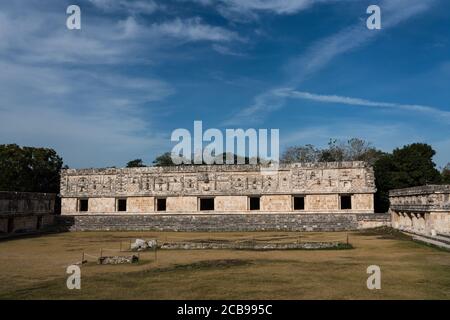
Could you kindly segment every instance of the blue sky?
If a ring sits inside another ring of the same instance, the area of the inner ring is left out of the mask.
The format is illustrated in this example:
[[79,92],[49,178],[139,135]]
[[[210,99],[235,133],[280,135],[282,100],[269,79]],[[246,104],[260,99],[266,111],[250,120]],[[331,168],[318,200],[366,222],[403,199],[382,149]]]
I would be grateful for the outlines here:
[[[123,166],[129,159],[140,158],[149,163],[160,153],[171,150],[170,133],[177,128],[193,129],[193,120],[202,120],[204,128],[279,128],[281,147],[308,144],[324,147],[330,138],[344,139],[359,137],[386,151],[413,142],[428,142],[438,151],[434,162],[443,167],[450,159],[450,2],[443,0],[341,0],[180,0],[176,1],[140,0],[21,0],[0,2],[0,143],[53,147],[70,167]],[[80,5],[83,29],[74,31],[66,29],[66,7],[71,4]],[[372,4],[380,5],[382,12],[382,30],[366,29],[366,8]]]

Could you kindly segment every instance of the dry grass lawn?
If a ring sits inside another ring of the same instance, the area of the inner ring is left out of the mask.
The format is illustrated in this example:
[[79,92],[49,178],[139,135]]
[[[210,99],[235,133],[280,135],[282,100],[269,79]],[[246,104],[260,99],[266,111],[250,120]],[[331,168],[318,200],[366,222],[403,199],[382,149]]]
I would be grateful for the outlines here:
[[[82,251],[97,257],[103,247],[105,256],[117,254],[122,240],[124,248],[131,239],[141,238],[146,239],[157,238],[161,241],[181,241],[215,239],[269,241],[298,241],[300,233],[281,232],[189,233],[154,232],[80,232],[46,235],[0,242],[0,299],[450,299],[450,253],[414,242],[408,238],[388,231],[349,232],[350,242],[355,248],[350,250],[318,250],[258,251],[220,250],[178,251],[158,250],[156,260],[153,252],[140,253],[140,264],[108,266],[98,265],[92,261],[82,266],[81,290],[68,290],[66,286],[66,266],[81,260]],[[366,268],[371,264],[380,265],[382,273],[382,289],[370,291],[366,286]],[[301,233],[301,241],[345,241],[347,233]]]

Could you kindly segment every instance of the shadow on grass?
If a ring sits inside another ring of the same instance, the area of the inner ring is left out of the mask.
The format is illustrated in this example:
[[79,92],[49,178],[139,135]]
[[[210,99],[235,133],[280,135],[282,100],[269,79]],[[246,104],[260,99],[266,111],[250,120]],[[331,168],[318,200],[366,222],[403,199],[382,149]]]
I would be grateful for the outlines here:
[[370,229],[364,230],[362,230],[354,234],[354,236],[374,236],[378,239],[393,240],[412,240],[412,237],[401,232],[395,229],[388,227],[381,227],[377,228]]

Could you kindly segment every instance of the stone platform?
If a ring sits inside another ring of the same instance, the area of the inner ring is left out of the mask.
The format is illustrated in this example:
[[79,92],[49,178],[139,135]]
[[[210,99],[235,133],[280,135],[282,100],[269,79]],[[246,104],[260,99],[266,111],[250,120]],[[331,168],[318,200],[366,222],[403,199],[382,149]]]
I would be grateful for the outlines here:
[[59,224],[62,229],[73,231],[172,231],[222,232],[243,231],[346,231],[364,229],[385,226],[390,226],[390,216],[386,214],[297,214],[291,213],[237,214],[152,214],[118,214],[108,215],[104,214],[74,215],[65,215],[57,217]]

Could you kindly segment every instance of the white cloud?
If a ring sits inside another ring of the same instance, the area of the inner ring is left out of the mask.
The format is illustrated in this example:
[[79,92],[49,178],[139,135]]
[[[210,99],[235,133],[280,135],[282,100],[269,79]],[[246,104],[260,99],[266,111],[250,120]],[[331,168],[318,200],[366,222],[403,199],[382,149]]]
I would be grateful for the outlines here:
[[150,161],[149,157],[169,139],[163,140],[163,136],[154,129],[155,120],[147,116],[150,112],[146,109],[157,101],[161,101],[173,93],[171,86],[159,79],[131,77],[104,72],[100,74],[94,72],[79,70],[69,71],[51,67],[33,67],[0,62],[0,108],[1,112],[0,123],[0,134],[3,143],[16,143],[30,145],[40,145],[53,147],[64,156],[70,166],[96,166],[123,165],[130,157],[141,156]]
[[226,55],[238,57],[242,57],[246,56],[246,54],[239,52],[235,51],[229,47],[218,44],[217,45],[216,43],[212,45],[213,50],[223,55]]
[[228,42],[238,40],[242,41],[238,34],[221,27],[204,24],[199,16],[194,18],[184,19],[177,18],[171,21],[165,22],[161,24],[156,24],[152,25],[152,29],[164,35],[167,35],[187,42],[192,41],[203,41],[224,42]]
[[334,95],[321,95],[307,92],[297,91],[287,88],[275,90],[274,94],[282,97],[300,99],[315,101],[325,103],[330,103],[359,106],[394,109],[411,112],[417,112],[432,116],[444,121],[450,123],[450,112],[438,109],[434,107],[421,105],[392,103],[388,102],[380,102],[357,98]]
[[273,12],[277,14],[293,14],[305,9],[311,6],[316,3],[325,1],[303,0],[273,0],[269,1],[261,0],[221,0],[230,10],[237,11],[262,11]]
[[[153,64],[159,63],[159,58],[167,50],[186,42],[205,41],[229,44],[233,41],[244,41],[236,33],[221,27],[209,25],[198,18],[178,19],[151,24],[136,13],[150,13],[161,8],[156,8],[153,1],[91,1],[99,8],[113,15],[89,15],[82,19],[82,30],[69,31],[65,26],[65,11],[55,4],[56,0],[22,1],[0,3],[0,131],[1,143],[51,146],[63,155],[71,166],[93,166],[122,165],[133,157],[142,157],[149,162],[152,154],[168,149],[170,142],[169,137],[158,132],[161,127],[159,102],[164,101],[175,92],[171,84],[153,75]],[[123,65],[142,65],[140,76],[133,76],[124,71]],[[124,10],[128,16],[120,21],[115,11]]]
[[[340,0],[219,0],[215,1],[209,0],[178,0],[181,1],[191,1],[206,6],[214,6],[221,15],[230,20],[238,22],[246,22],[257,19],[259,18],[259,14],[263,13],[281,15],[292,15],[307,9],[316,4],[336,2]],[[354,0],[342,0],[345,1],[356,1]]]
[[352,50],[368,43],[378,36],[384,34],[387,30],[428,10],[437,1],[433,0],[428,1],[416,0],[385,0],[379,5],[382,9],[382,30],[379,31],[367,30],[365,21],[361,21],[338,32],[317,41],[310,46],[300,55],[289,62],[285,67],[288,72],[287,80],[282,84],[274,88],[272,88],[255,97],[253,104],[237,113],[225,122],[227,124],[247,122],[256,122],[261,120],[269,113],[274,110],[281,108],[284,104],[283,97],[275,94],[279,88],[296,86],[310,76],[315,74],[325,67],[338,56],[346,53]]
[[325,38],[319,40],[309,47],[305,52],[288,63],[285,69],[290,70],[291,82],[300,82],[306,77],[316,73],[326,66],[339,55],[346,53],[368,43],[377,37],[385,34],[387,30],[415,16],[424,12],[434,5],[435,0],[424,1],[420,0],[384,0],[380,5],[382,12],[382,30],[376,31],[367,29],[365,21],[361,20],[357,23]]
[[126,11],[132,14],[150,14],[161,8],[157,3],[151,0],[134,0],[136,1],[130,0],[89,0],[92,4],[101,9],[107,11]]

